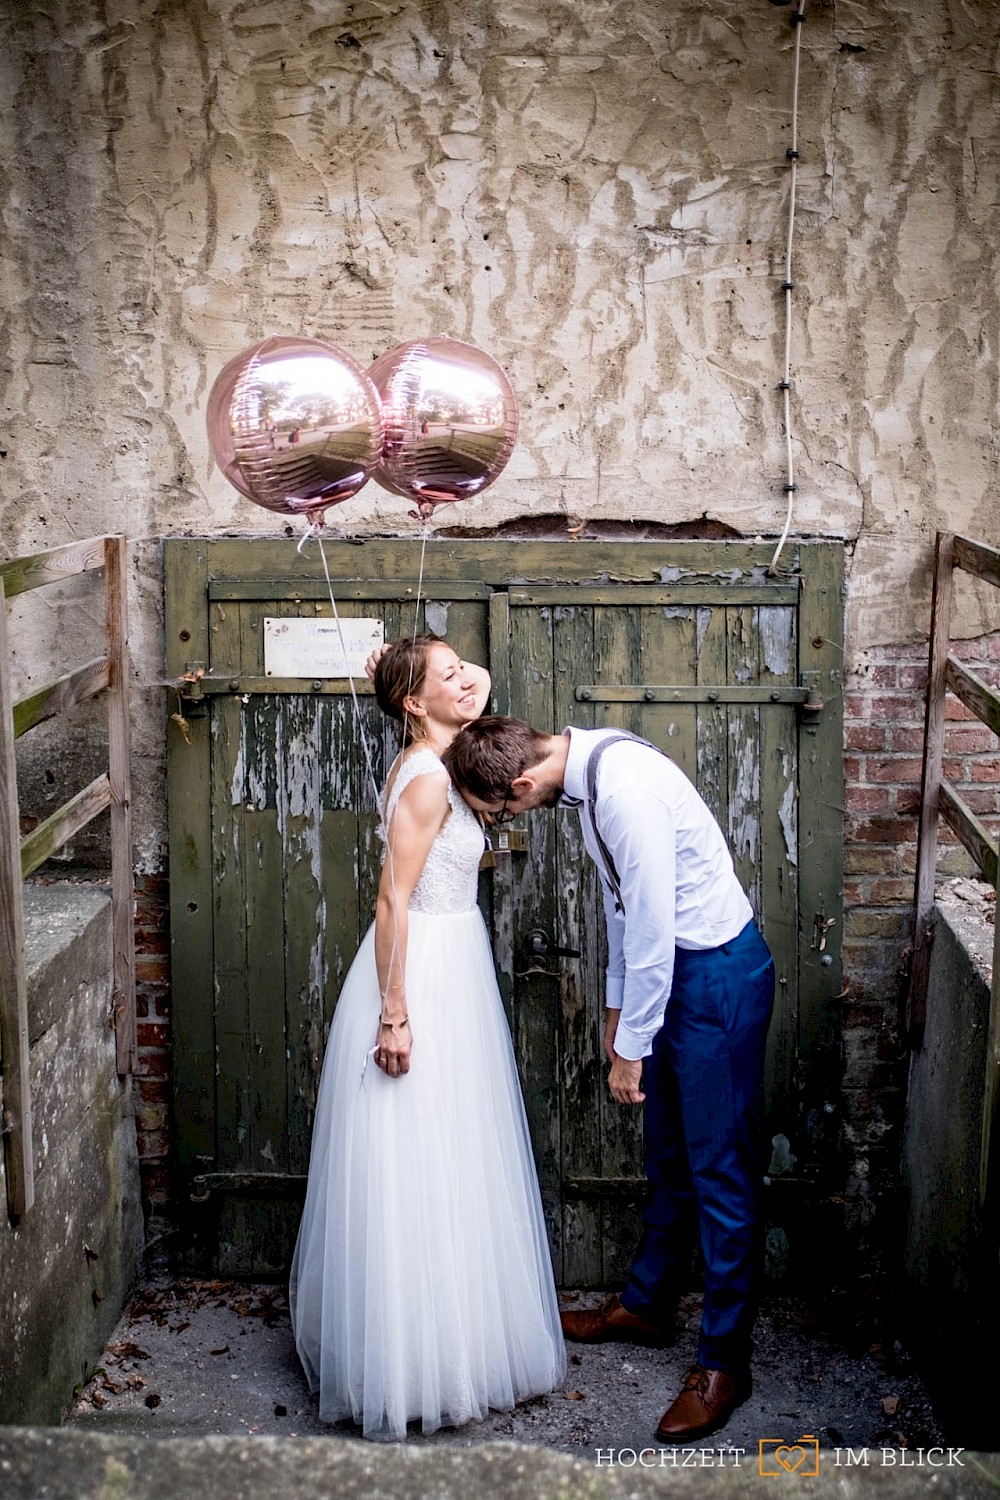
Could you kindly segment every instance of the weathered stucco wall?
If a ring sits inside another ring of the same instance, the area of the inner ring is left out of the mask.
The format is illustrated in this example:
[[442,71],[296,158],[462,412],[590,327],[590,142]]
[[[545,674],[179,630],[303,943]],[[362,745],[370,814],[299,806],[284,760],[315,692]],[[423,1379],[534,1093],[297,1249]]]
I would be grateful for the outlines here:
[[[354,0],[56,0],[44,7],[0,2],[0,141],[4,297],[0,339],[2,549],[9,555],[111,528],[132,538],[139,858],[149,869],[161,863],[163,705],[157,537],[167,532],[273,531],[275,519],[235,494],[212,467],[203,424],[212,378],[232,354],[266,333],[302,331],[338,341],[364,363],[401,339],[441,330],[486,346],[507,366],[522,401],[521,441],[507,472],[479,501],[438,513],[441,524],[487,529],[521,516],[721,521],[745,534],[776,535],[784,519],[784,439],[778,390],[784,343],[782,292],[793,38],[788,11],[759,0],[571,0]],[[999,9],[986,0],[808,0],[802,38],[794,352],[795,531],[844,537],[851,546],[849,653],[926,634],[932,532],[945,524],[1000,542],[996,478],[1000,312],[995,247],[1000,240]],[[20,674],[38,680],[51,647],[88,630],[94,608],[74,594],[29,616],[18,638]],[[329,517],[344,531],[410,531],[405,505],[371,485]],[[974,634],[991,623],[983,600],[969,594],[962,627]]]

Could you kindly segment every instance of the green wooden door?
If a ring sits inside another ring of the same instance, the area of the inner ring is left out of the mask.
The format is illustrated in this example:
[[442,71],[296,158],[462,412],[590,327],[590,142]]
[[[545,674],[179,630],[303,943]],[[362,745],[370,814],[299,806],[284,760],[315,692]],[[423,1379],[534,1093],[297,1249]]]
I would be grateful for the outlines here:
[[[205,1255],[224,1273],[281,1272],[289,1257],[307,1163],[309,1134],[326,1031],[344,975],[373,910],[379,869],[371,778],[382,783],[395,743],[365,687],[356,713],[345,682],[264,677],[263,619],[331,614],[327,588],[315,546],[300,558],[291,542],[166,542],[168,671],[189,677],[185,730],[171,729],[169,767],[176,1106],[183,1167],[191,1179]],[[830,543],[798,547],[791,578],[767,579],[760,548],[715,543],[517,544],[429,541],[420,604],[415,608],[421,547],[405,541],[325,544],[339,614],[383,621],[387,638],[425,626],[445,636],[463,656],[490,662],[498,711],[520,714],[542,727],[621,725],[652,739],[679,762],[717,813],[777,961],[779,987],[768,1069],[768,1120],[795,1145],[835,1084],[839,979],[841,553]],[[600,1050],[604,944],[601,902],[575,814],[560,811],[521,818],[482,886],[531,1124],[557,1277],[566,1286],[615,1284],[634,1246],[641,1191],[641,1120],[607,1096]]]

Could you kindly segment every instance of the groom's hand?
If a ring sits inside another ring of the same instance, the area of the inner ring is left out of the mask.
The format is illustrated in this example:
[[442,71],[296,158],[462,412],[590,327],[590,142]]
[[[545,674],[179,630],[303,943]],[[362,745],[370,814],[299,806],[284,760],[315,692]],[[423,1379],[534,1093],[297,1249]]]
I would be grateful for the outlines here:
[[608,1080],[610,1092],[619,1104],[635,1105],[643,1103],[646,1095],[641,1091],[642,1073],[642,1060],[633,1061],[614,1054],[612,1065]]

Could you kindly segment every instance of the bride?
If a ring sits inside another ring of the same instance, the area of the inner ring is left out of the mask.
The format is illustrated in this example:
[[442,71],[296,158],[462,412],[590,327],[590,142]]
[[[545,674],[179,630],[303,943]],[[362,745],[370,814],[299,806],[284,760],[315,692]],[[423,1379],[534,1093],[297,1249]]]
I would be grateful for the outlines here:
[[473,1419],[556,1387],[564,1375],[565,1355],[536,1177],[512,1047],[477,898],[477,873],[484,842],[480,822],[451,784],[439,757],[461,727],[480,715],[489,694],[489,674],[460,660],[447,644],[431,635],[387,647],[374,674],[380,707],[403,723],[403,748],[390,771],[381,806],[388,844],[374,919],[346,978],[333,1019],[320,1083],[305,1205],[292,1266],[290,1300],[297,1349],[324,1421],[352,1417],[366,1436],[405,1438],[408,1421],[420,1421],[424,1433]]

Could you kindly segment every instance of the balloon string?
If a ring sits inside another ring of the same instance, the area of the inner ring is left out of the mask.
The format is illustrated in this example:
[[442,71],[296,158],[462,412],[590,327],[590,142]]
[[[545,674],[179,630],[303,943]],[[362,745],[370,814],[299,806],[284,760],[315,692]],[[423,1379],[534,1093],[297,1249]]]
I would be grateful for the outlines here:
[[[411,640],[411,648],[415,648],[415,641],[418,633],[419,613],[422,600],[422,591],[427,539],[429,531],[429,518],[425,516],[423,520],[423,528],[416,597],[414,607],[413,626]],[[412,688],[415,653],[415,649],[411,649],[407,690],[406,697],[410,695]],[[403,742],[405,747],[409,730],[409,710],[404,707],[403,732]]]
[[[361,741],[377,822],[386,849],[393,891],[393,916],[394,930],[390,966],[398,950],[398,935],[396,914],[394,868],[388,835],[388,829],[379,795],[378,783],[375,777],[370,743],[361,713],[360,704],[348,655],[323,543],[321,523],[316,522],[308,527],[296,550],[301,553],[306,542],[314,536],[318,543],[328,592],[350,688],[354,724]],[[359,1086],[364,1084],[368,1058],[367,1053],[362,1064]],[[378,1050],[381,1032],[379,1028],[371,1055]]]
[[[370,785],[386,852],[392,896],[393,932],[386,978],[392,975],[393,967],[399,956],[398,912],[396,894],[394,851],[374,772],[373,760],[349,661],[322,538],[322,523],[316,522],[308,527],[296,549],[300,554],[309,538],[314,536],[318,543],[333,616],[335,621],[349,681],[354,719],[361,741]],[[429,523],[425,517],[424,522],[413,623],[412,640],[414,644],[418,630]],[[409,721],[409,711],[404,708],[404,749]],[[415,652],[411,652],[410,677],[407,696],[411,687]],[[363,1086],[367,1061],[366,1054],[360,1080]],[[379,1049],[380,1031],[372,1054]],[[384,999],[380,998],[380,1017]]]
[[[321,538],[323,524],[322,520],[318,520],[311,523],[304,532],[296,548],[297,554],[302,554],[306,544],[309,540],[314,538],[318,540]],[[334,603],[334,611],[336,615],[336,607],[331,591],[331,602]]]
[[334,620],[336,624],[339,642],[344,659],[351,696],[354,721],[361,740],[368,777],[373,793],[375,808],[385,836],[385,830],[379,801],[377,781],[375,777],[371,749],[361,712],[359,700],[350,666],[341,621],[332,586],[320,526],[315,523],[309,527],[297,549],[300,553],[303,545],[312,534],[318,542]]
[[421,550],[418,574],[417,595],[415,604],[413,633],[415,638],[417,632],[418,614],[421,601],[427,540],[429,532],[429,517],[424,517],[421,545]]

